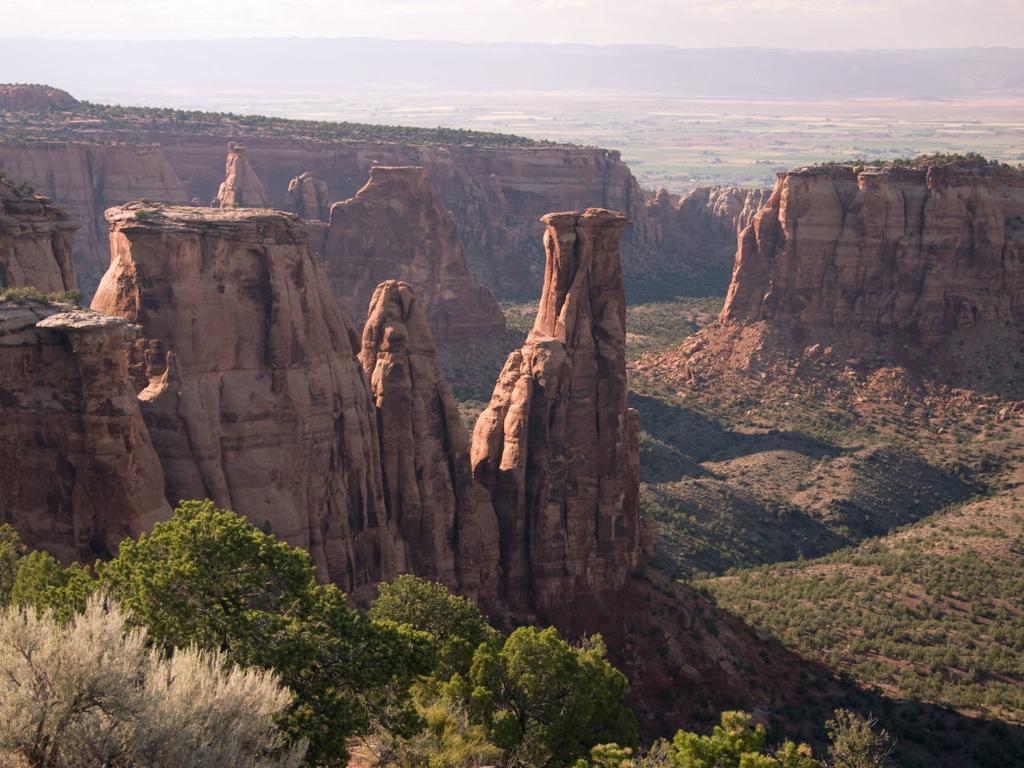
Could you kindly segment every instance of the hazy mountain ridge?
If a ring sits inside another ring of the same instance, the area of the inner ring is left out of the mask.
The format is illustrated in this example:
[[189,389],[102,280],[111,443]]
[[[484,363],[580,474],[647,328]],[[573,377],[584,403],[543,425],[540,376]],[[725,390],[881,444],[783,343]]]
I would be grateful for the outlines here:
[[761,48],[682,49],[669,46],[505,44],[405,41],[363,38],[286,38],[162,41],[82,41],[6,38],[0,46],[0,65],[8,81],[54,82],[88,97],[95,92],[123,88],[123,62],[132,61],[132,78],[150,88],[231,89],[297,87],[307,90],[340,90],[385,84],[492,91],[510,89],[645,90],[697,97],[736,98],[810,98],[863,97],[946,98],[986,91],[1024,90],[1024,48],[820,51]]

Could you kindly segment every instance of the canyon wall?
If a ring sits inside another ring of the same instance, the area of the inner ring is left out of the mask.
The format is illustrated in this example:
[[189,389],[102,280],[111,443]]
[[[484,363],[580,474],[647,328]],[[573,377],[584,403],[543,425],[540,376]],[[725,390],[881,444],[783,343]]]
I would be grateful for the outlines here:
[[240,513],[285,541],[308,549],[320,574],[358,595],[372,584],[407,569],[406,551],[383,500],[375,409],[357,361],[359,337],[330,294],[322,271],[308,249],[305,226],[292,214],[250,209],[211,209],[136,203],[110,210],[112,264],[96,294],[92,308],[124,317],[142,327],[130,361],[143,414],[164,468],[169,499],[209,498]]
[[977,161],[903,167],[839,166],[802,169],[781,175],[767,204],[741,235],[733,277],[721,316],[723,322],[747,323],[764,321],[812,335],[817,332],[861,332],[901,339],[923,348],[934,346],[954,333],[982,323],[1012,323],[1024,320],[1024,173]]
[[142,417],[125,361],[133,330],[125,320],[69,307],[0,303],[0,504],[0,522],[13,524],[28,547],[43,549],[65,561],[112,557],[123,538],[137,536],[171,513],[163,493],[165,479]]
[[71,252],[70,238],[75,228],[64,211],[44,197],[21,191],[11,183],[0,178],[0,288],[32,286],[46,293],[72,291],[76,286],[75,272]]
[[[624,211],[637,225],[627,237],[626,252],[642,243],[647,232],[644,194],[617,152],[593,148],[560,146],[514,147],[420,144],[363,140],[325,141],[301,138],[301,123],[294,138],[263,136],[226,127],[219,134],[195,133],[128,121],[116,127],[92,125],[89,131],[65,125],[53,133],[61,140],[33,141],[0,140],[0,169],[13,178],[24,179],[68,209],[72,221],[82,226],[73,244],[82,289],[89,295],[109,264],[104,209],[142,198],[168,202],[211,201],[225,180],[225,148],[229,139],[245,143],[248,162],[263,186],[273,208],[289,209],[288,184],[299,174],[312,171],[337,200],[350,197],[363,186],[373,165],[424,166],[445,208],[453,212],[470,270],[499,296],[535,296],[542,277],[543,253],[538,246],[543,229],[536,219],[548,211],[598,206]],[[75,140],[78,130],[86,140]]]
[[628,266],[632,276],[629,282],[630,296],[634,299],[666,299],[681,295],[720,295],[727,289],[736,252],[739,233],[746,228],[769,195],[768,190],[727,187],[699,187],[682,197],[673,196],[663,189],[651,197],[646,208],[648,233],[643,243],[631,249]]
[[505,330],[504,314],[490,290],[470,276],[453,215],[448,213],[433,190],[425,168],[376,166],[371,169],[369,179],[353,198],[333,204],[322,255],[331,289],[344,310],[359,323],[366,318],[369,300],[379,283],[395,277],[412,285],[438,342],[443,343],[476,338]]
[[[72,238],[72,249],[79,289],[90,296],[110,263],[106,223],[102,213],[110,206],[142,198],[184,203],[189,199],[174,169],[158,146],[141,143],[125,144],[97,144],[81,142],[0,141],[0,169],[10,178],[24,181],[65,208],[72,224],[78,227]],[[217,164],[218,172],[223,166],[223,158]]]
[[474,595],[485,601],[493,600],[497,584],[494,564],[498,558],[497,524],[489,498],[474,481],[469,460],[470,442],[450,388],[438,369],[435,347],[423,305],[409,285],[393,280],[382,283],[372,295],[368,320],[363,332],[360,359],[368,379],[376,407],[385,503],[409,552],[408,566],[413,573],[440,582],[461,593]]
[[619,589],[642,560],[645,539],[639,515],[639,458],[637,413],[628,407],[625,362],[625,304],[619,246],[628,219],[620,213],[589,208],[583,213],[557,213],[544,216],[547,265],[538,314],[525,346],[509,355],[489,404],[476,423],[471,452],[474,476],[491,494],[500,530],[501,597],[510,606],[544,612],[581,596]]

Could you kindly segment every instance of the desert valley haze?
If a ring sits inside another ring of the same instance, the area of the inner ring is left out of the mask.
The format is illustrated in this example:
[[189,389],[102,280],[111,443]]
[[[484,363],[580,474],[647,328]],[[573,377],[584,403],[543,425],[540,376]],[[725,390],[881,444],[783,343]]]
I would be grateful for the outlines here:
[[521,0],[265,0],[257,2],[18,0],[0,4],[0,768],[935,768],[1020,768],[1024,756],[1024,7],[1001,0],[754,0]]

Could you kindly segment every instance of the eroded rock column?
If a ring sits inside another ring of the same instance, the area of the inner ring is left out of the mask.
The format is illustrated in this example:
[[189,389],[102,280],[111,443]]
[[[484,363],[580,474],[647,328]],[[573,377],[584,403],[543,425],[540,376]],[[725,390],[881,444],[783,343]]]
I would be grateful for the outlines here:
[[623,215],[598,208],[582,212],[545,215],[546,274],[537,317],[526,344],[508,357],[487,410],[479,418],[474,431],[471,458],[475,477],[491,493],[501,535],[502,597],[513,607],[543,611],[581,595],[620,588],[640,560],[644,547],[638,500],[638,429],[636,413],[628,408],[625,363],[625,309],[619,244],[628,222]]

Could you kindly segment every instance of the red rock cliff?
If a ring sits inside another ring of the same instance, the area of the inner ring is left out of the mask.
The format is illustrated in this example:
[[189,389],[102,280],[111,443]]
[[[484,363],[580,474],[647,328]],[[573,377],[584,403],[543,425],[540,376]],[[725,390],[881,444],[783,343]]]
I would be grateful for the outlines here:
[[[542,277],[543,253],[538,246],[543,229],[536,219],[548,211],[598,206],[624,211],[636,224],[627,239],[639,243],[646,232],[645,196],[616,151],[578,147],[529,147],[443,146],[363,140],[333,141],[260,136],[240,126],[194,132],[164,125],[126,121],[122,124],[64,123],[57,141],[0,141],[0,168],[15,178],[24,179],[67,209],[73,221],[83,226],[73,245],[81,286],[89,294],[109,264],[104,209],[142,198],[183,203],[191,199],[212,200],[225,180],[224,145],[229,138],[246,144],[245,156],[263,184],[273,208],[288,209],[287,189],[291,179],[306,170],[314,173],[339,197],[347,197],[364,184],[373,165],[415,165],[427,168],[432,183],[445,208],[453,212],[470,269],[499,295],[534,296]],[[66,140],[81,132],[84,143]]]
[[700,187],[681,198],[676,198],[663,189],[658,191],[647,205],[648,234],[646,247],[632,248],[627,266],[630,273],[630,295],[642,298],[663,298],[681,295],[704,295],[724,291],[728,285],[740,233],[750,222],[768,195],[768,191],[725,187]]
[[166,475],[169,499],[209,498],[248,517],[256,525],[269,527],[276,536],[309,550],[320,573],[358,595],[368,585],[406,570],[405,552],[383,502],[374,407],[356,357],[359,338],[330,295],[323,274],[307,248],[305,228],[295,215],[263,210],[186,208],[137,203],[110,210],[112,263],[97,292],[92,307],[128,318],[143,328],[131,359],[144,415]]
[[920,163],[910,167],[829,167],[802,169],[781,175],[769,200],[741,237],[732,281],[721,317],[724,322],[748,323],[762,320],[806,333],[854,331],[901,338],[926,349],[953,333],[984,322],[1006,323],[1024,320],[1024,172],[965,161],[946,164]]
[[344,309],[357,319],[366,318],[368,301],[379,283],[389,279],[403,280],[414,288],[436,339],[442,343],[483,336],[504,330],[504,316],[491,291],[470,275],[453,217],[447,212],[431,186],[425,168],[377,166],[371,169],[369,180],[353,198],[332,205],[323,256],[331,288]]
[[0,287],[33,286],[47,293],[69,291],[76,287],[75,273],[71,255],[70,237],[75,228],[69,221],[64,211],[44,197],[20,191],[7,181],[0,179]]
[[474,481],[469,462],[469,439],[449,386],[441,376],[426,314],[409,284],[389,280],[378,287],[371,300],[369,318],[363,333],[360,360],[369,379],[377,413],[385,503],[408,549],[408,568],[419,576],[442,582],[454,590],[488,599],[497,587],[492,568],[498,557],[497,526],[489,497]]
[[132,329],[124,320],[84,310],[41,305],[0,303],[0,502],[0,522],[12,523],[28,546],[48,551],[63,560],[92,560],[113,555],[121,538],[136,536],[171,514],[163,493],[164,477],[141,415],[127,367],[127,351]]
[[0,167],[9,177],[29,182],[35,189],[66,209],[71,222],[78,227],[72,238],[72,250],[78,286],[87,296],[91,294],[110,264],[107,228],[103,213],[106,208],[140,198],[182,203],[188,200],[181,182],[159,147],[146,144],[107,144],[52,142],[7,142],[0,145]]
[[638,500],[638,427],[635,411],[628,409],[625,364],[625,308],[619,247],[628,220],[622,215],[600,209],[545,215],[546,274],[537,319],[525,345],[508,357],[487,409],[481,415],[474,430],[471,456],[475,477],[491,494],[498,519],[501,543],[502,597],[512,607],[545,611],[579,596],[620,588],[640,561],[643,547]]

